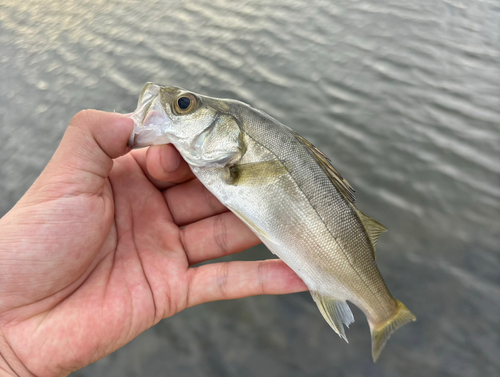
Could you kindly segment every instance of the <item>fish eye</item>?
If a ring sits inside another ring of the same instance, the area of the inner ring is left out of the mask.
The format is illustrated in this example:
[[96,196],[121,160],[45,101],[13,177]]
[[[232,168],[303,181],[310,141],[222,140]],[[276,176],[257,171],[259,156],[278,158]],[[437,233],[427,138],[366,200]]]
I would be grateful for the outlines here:
[[177,101],[179,108],[183,110],[186,110],[190,105],[191,100],[187,97],[182,97],[177,100]]
[[185,93],[187,94],[183,94],[175,100],[174,101],[173,105],[173,110],[179,115],[183,115],[192,112],[195,108],[197,104],[197,100],[195,96],[190,93]]

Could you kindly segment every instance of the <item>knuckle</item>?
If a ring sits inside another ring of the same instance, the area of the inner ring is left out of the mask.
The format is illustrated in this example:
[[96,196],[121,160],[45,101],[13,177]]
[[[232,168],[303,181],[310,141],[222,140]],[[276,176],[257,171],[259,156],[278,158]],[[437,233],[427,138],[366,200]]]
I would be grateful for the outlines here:
[[224,216],[219,215],[214,218],[213,229],[213,236],[216,244],[223,254],[226,255],[230,252],[228,244],[228,237],[226,224]]
[[257,273],[258,289],[260,294],[265,294],[266,292],[266,288],[264,283],[265,279],[266,269],[266,264],[264,261],[260,261],[257,268]]
[[228,270],[229,266],[228,262],[223,262],[217,272],[217,284],[220,294],[223,299],[227,299],[229,298],[227,290],[228,284]]

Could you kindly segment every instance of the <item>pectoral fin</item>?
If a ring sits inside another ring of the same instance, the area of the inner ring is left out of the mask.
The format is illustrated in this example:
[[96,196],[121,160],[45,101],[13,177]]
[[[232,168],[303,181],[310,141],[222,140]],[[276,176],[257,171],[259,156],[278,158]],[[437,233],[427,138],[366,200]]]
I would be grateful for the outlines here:
[[230,165],[228,168],[228,174],[227,183],[233,185],[265,185],[273,182],[281,176],[287,173],[286,169],[280,161],[276,160],[268,161],[251,163]]
[[346,301],[344,300],[339,300],[329,297],[323,296],[315,291],[311,291],[311,294],[319,309],[324,318],[337,334],[347,342],[348,342],[343,325],[345,324],[347,327],[354,322],[354,317]]

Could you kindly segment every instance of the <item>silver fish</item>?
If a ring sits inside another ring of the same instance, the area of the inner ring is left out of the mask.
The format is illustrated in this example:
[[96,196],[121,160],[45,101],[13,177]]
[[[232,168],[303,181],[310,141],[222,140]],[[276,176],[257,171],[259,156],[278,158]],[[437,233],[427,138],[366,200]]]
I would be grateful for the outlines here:
[[375,249],[378,237],[387,228],[356,209],[353,189],[332,165],[328,157],[300,135],[263,112],[239,101],[207,97],[172,86],[166,87],[148,83],[141,93],[137,109],[132,116],[136,124],[128,145],[135,147],[172,143],[187,162],[198,179],[226,206],[251,228],[267,247],[295,271],[308,287],[322,315],[339,336],[347,340],[343,325],[347,326],[355,320],[346,300],[358,306],[365,314],[370,326],[372,338],[372,353],[374,361],[378,358],[389,336],[399,327],[416,318],[403,304],[391,295],[375,263]]

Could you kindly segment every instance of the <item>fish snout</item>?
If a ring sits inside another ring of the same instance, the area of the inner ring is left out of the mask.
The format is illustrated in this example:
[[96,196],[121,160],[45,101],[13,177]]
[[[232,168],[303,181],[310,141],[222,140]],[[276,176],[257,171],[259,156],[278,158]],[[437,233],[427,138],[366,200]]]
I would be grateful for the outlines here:
[[162,105],[160,93],[161,87],[151,83],[147,83],[142,91],[139,99],[137,108],[130,116],[134,121],[134,129],[128,141],[128,146],[132,148],[138,148],[153,145],[166,144],[171,143],[166,132],[172,122],[170,118],[165,111]]

